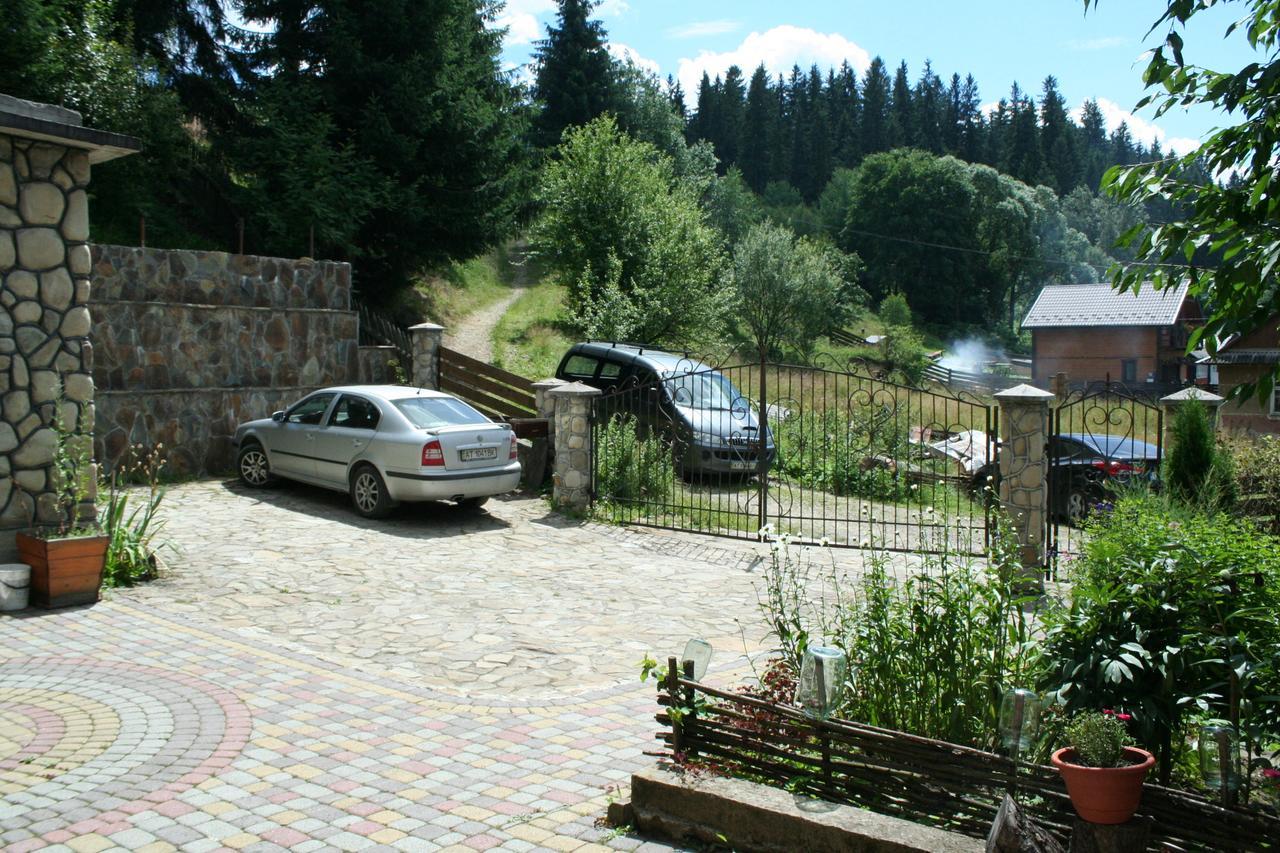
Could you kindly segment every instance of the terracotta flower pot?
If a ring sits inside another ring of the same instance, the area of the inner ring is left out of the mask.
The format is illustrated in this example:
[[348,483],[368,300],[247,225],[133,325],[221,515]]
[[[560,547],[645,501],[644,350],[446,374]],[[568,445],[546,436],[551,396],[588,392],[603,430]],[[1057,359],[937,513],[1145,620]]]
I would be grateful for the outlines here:
[[1059,771],[1066,785],[1073,806],[1081,819],[1098,824],[1119,824],[1127,821],[1135,814],[1140,802],[1145,776],[1156,761],[1149,751],[1127,746],[1123,751],[1131,765],[1117,768],[1095,768],[1072,763],[1075,756],[1074,750],[1069,747],[1054,751],[1051,761]]
[[26,533],[17,533],[16,539],[21,561],[31,566],[30,596],[32,604],[47,608],[69,607],[98,601],[106,555],[110,537],[101,535],[82,536],[59,539],[46,539]]

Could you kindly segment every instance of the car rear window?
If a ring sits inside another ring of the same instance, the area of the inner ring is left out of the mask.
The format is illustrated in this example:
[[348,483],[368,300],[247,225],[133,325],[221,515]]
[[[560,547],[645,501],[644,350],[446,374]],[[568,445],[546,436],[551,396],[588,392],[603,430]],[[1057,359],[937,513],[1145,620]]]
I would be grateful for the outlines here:
[[485,416],[465,403],[454,398],[436,397],[410,397],[393,401],[394,406],[416,427],[426,429],[444,426],[489,422]]

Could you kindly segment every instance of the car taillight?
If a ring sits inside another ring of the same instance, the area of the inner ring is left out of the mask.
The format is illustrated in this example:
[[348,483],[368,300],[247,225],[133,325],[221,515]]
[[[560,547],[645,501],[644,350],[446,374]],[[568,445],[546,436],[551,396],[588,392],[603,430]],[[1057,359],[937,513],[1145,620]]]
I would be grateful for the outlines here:
[[1092,463],[1092,466],[1102,472],[1103,476],[1114,476],[1121,473],[1132,473],[1138,470],[1134,465],[1125,462],[1097,460]]
[[513,461],[517,459],[518,455],[518,446],[517,437],[512,433],[510,437],[510,441],[509,460]]
[[426,443],[423,447],[422,452],[421,463],[424,467],[444,465],[444,457],[442,448],[438,440],[433,440]]

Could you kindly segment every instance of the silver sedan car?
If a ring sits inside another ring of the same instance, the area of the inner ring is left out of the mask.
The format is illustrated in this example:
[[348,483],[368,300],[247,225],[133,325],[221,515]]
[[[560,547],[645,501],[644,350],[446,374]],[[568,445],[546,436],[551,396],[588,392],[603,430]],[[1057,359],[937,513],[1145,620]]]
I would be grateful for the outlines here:
[[250,487],[261,488],[282,477],[349,493],[356,511],[367,518],[383,517],[400,501],[452,500],[463,506],[479,507],[491,496],[516,490],[520,476],[516,437],[508,424],[496,423],[457,398],[444,393],[405,386],[345,386],[317,390],[284,411],[240,425],[235,433],[240,480]]

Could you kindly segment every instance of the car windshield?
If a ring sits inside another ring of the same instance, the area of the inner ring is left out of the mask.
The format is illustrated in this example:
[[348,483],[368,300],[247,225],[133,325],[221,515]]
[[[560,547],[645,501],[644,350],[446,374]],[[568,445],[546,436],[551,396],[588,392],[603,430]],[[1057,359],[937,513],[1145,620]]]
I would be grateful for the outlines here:
[[415,396],[392,401],[397,409],[417,428],[427,429],[445,426],[480,423],[487,423],[488,419],[482,414],[462,401],[449,397],[437,397]]
[[689,373],[677,374],[670,372],[665,374],[664,383],[668,394],[677,405],[698,409],[712,409],[729,410],[740,396],[736,389],[725,377],[715,372]]

